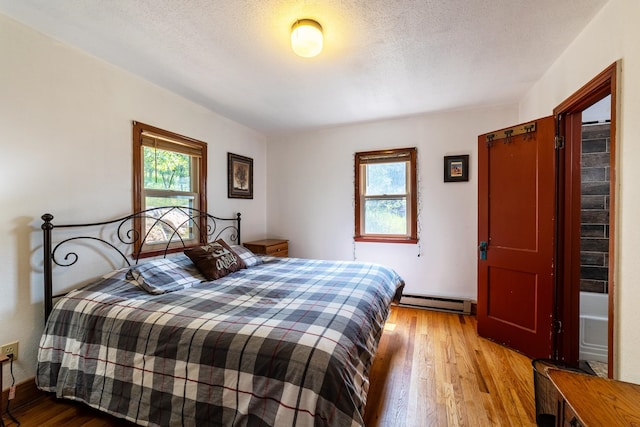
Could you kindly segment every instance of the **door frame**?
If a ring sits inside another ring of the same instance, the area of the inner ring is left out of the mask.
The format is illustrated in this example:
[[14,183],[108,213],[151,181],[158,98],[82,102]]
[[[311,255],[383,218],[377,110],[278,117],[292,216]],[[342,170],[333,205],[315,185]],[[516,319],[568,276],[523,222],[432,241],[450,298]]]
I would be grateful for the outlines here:
[[617,181],[616,157],[618,86],[618,78],[620,71],[620,61],[616,61],[554,109],[559,136],[564,138],[565,144],[563,149],[558,150],[558,213],[557,280],[556,284],[557,318],[561,323],[562,327],[556,337],[556,346],[558,359],[577,364],[579,353],[579,326],[580,264],[580,192],[581,112],[607,95],[611,95],[610,164],[609,248],[608,295],[608,378],[614,378],[615,284],[616,270],[615,254]]

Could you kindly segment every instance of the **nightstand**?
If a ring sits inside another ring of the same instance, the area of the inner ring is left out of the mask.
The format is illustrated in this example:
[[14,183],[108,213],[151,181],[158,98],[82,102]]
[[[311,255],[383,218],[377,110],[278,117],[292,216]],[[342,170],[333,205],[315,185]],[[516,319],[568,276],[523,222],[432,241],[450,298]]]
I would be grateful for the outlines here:
[[556,426],[635,426],[640,425],[640,385],[602,378],[563,370],[548,369],[548,377],[559,392],[556,417]]
[[3,388],[3,367],[5,362],[9,362],[10,359],[6,356],[0,355],[0,419],[3,415],[4,417],[3,396],[2,392]]
[[247,242],[246,241],[243,245],[252,252],[256,254],[266,255],[280,257],[288,257],[288,240],[278,239],[264,239],[262,240]]

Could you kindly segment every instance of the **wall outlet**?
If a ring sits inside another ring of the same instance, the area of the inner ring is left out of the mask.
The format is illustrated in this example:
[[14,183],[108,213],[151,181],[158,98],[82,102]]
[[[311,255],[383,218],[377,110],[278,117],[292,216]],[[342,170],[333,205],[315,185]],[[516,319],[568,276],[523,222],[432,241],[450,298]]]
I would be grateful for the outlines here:
[[18,341],[16,341],[0,346],[0,355],[7,356],[10,354],[13,354],[13,359],[15,362],[18,358]]

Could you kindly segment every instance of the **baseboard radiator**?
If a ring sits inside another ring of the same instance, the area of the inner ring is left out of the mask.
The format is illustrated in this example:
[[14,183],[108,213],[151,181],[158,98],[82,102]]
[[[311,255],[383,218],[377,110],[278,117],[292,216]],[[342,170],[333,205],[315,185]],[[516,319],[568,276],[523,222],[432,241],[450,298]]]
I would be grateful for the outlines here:
[[471,314],[472,305],[472,301],[463,299],[455,298],[442,297],[419,295],[403,295],[400,304],[402,306],[436,310],[458,313],[467,315]]

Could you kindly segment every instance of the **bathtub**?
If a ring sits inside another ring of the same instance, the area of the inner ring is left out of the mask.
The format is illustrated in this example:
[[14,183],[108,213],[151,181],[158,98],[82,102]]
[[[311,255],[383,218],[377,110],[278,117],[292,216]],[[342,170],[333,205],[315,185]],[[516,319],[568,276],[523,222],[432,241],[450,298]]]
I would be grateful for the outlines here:
[[580,360],[608,362],[608,294],[580,292],[580,333],[579,356]]

